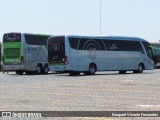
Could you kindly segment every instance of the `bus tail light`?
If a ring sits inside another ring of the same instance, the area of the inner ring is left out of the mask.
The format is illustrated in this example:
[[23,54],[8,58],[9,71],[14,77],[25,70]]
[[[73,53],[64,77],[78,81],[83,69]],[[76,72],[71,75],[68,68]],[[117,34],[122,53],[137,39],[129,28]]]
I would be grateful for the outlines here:
[[21,56],[21,64],[24,64],[24,58],[25,57]]
[[68,61],[68,57],[66,55],[64,59],[64,63],[66,66],[69,62]]

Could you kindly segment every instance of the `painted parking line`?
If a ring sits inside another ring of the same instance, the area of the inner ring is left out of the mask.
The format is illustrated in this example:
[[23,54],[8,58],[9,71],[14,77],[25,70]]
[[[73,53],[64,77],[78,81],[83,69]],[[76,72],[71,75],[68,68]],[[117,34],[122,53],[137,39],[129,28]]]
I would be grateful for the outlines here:
[[[22,94],[29,94],[44,95],[53,95],[68,96],[76,96],[85,97],[100,98],[105,98],[103,99],[109,98],[113,98],[111,99],[116,98],[118,97],[116,96],[103,96],[105,95],[101,96],[97,96],[86,94],[75,94],[77,93],[73,94],[72,92],[72,94],[58,93],[54,93],[42,92],[44,93],[40,92],[24,92],[10,91],[5,92],[7,93]],[[148,100],[152,100],[150,101],[156,100],[154,101],[160,100],[159,96],[157,99],[157,97],[153,98],[153,97],[148,98],[150,97],[143,98],[145,97],[138,97],[128,96],[130,97],[124,96],[119,96],[120,98],[125,99],[135,99]],[[1,91],[0,91],[0,93],[5,93]]]
[[[89,107],[100,107],[98,108],[104,107],[108,107],[112,109],[113,108],[117,106],[118,105],[114,105],[112,106],[108,104],[96,104],[80,103],[68,102],[65,100],[60,100],[56,101],[39,101],[40,107],[42,103],[43,105],[48,104],[49,104],[50,107],[52,107],[52,104],[54,106],[58,105],[56,106],[63,106],[65,109],[65,106],[80,107],[80,106]],[[128,109],[135,110],[141,108],[145,110],[160,110],[160,105],[124,105],[120,108],[123,109]],[[6,98],[0,98],[0,101],[9,102],[19,102],[19,104],[24,104],[18,101],[22,100],[21,101],[23,100],[21,99],[14,99],[14,97],[11,101],[11,99],[9,100]],[[27,100],[29,101],[26,105],[30,104],[35,100],[31,101],[33,100]],[[113,101],[112,99],[112,103],[119,101],[120,100]],[[14,108],[17,109],[15,106]],[[11,108],[13,109],[13,107]]]
[[74,85],[72,89],[71,87],[66,88],[62,87],[58,88],[53,88],[53,86],[49,87],[48,85],[40,85],[36,86],[28,85],[22,84],[24,85],[5,86],[0,86],[0,88],[4,89],[3,88],[3,87],[6,88],[17,88],[17,87],[25,89],[24,88],[24,87],[29,88],[38,89],[47,88],[49,90],[74,90],[89,91],[105,91],[120,92],[130,92],[143,93],[150,94],[148,93],[154,94],[152,93],[159,94],[160,94],[159,90],[155,91],[156,92],[150,91],[149,88],[147,92],[146,90],[141,91],[143,90],[138,90],[134,88],[133,90],[133,88],[127,89],[129,88],[124,89],[126,88],[120,89],[115,89],[114,87],[114,90],[112,86],[112,88],[96,88],[87,86],[81,87],[76,88]]
[[[95,104],[81,103],[80,102],[76,103],[72,102],[67,102],[66,100],[62,100],[54,101],[56,100],[52,101],[39,101],[39,103],[45,104],[49,104],[51,106],[52,105],[56,106],[54,105],[67,106],[65,105],[73,106],[77,106],[75,107],[82,106],[89,106],[87,107],[91,106],[90,107],[96,106],[101,107],[107,107],[108,105],[103,104],[105,105],[100,104],[96,105]],[[22,101],[22,99],[14,99],[14,98],[11,100],[10,100],[6,98],[0,98],[1,101],[5,102],[19,102],[19,103],[20,104],[24,104],[22,103],[21,103],[18,101]],[[31,101],[27,100],[29,101],[28,104],[32,103],[33,102],[35,101],[33,100],[34,101],[29,100]]]
[[[67,100],[59,100],[57,101],[41,101],[37,102],[41,105],[41,104],[46,105],[44,104],[49,104],[50,108],[53,104],[55,106],[56,105],[65,107],[63,106],[66,106],[79,107],[80,106],[91,107],[95,106],[93,107],[100,107],[98,108],[105,107],[111,107],[111,105],[105,104],[96,104],[92,103],[94,104],[83,103],[77,102],[79,103],[69,102],[65,101]],[[20,102],[17,104],[25,104],[23,103],[18,101],[22,101],[22,99],[14,99],[14,97],[11,101],[11,99],[4,98],[0,98],[1,101],[8,102],[12,102],[10,103],[17,102],[15,103]],[[132,109],[136,107],[132,105],[123,105],[123,107],[128,108],[132,108]],[[30,101],[26,104],[25,102],[26,105],[33,103],[32,102],[34,102],[34,100],[32,101],[32,100],[27,100]],[[118,99],[116,102],[117,104]],[[113,104],[113,99],[112,102]],[[112,107],[114,107],[113,105]],[[16,106],[15,107],[16,109]],[[13,110],[13,107],[12,108]]]
[[143,108],[159,108],[160,110],[160,105],[136,105]]

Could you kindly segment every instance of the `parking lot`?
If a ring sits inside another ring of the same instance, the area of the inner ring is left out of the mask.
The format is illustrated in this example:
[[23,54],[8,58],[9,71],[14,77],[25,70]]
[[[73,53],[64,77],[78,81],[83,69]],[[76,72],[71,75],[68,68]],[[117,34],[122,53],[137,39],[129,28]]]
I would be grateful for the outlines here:
[[68,76],[68,74],[59,74],[51,73],[47,75],[16,75],[14,72],[2,74],[0,71],[0,111],[62,111],[160,111],[160,70],[156,69],[158,70],[145,71],[141,74],[134,74],[130,72],[126,74],[118,74],[118,72],[97,72],[96,75],[90,76],[86,76],[82,75],[78,76]]

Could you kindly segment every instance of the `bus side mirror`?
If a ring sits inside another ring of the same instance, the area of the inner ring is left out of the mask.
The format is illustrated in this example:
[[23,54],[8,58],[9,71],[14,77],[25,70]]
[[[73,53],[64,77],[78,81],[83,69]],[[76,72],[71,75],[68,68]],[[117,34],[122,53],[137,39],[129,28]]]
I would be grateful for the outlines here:
[[144,51],[139,51],[140,53],[145,54]]

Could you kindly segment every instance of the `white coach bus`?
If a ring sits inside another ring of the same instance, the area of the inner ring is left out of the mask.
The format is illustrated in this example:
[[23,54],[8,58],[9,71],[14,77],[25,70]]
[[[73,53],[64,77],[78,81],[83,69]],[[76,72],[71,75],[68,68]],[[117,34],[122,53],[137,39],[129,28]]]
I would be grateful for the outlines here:
[[48,51],[49,69],[53,71],[62,72],[66,72],[70,74],[71,75],[78,75],[82,72],[87,75],[91,75],[95,74],[96,71],[119,71],[120,74],[124,74],[128,71],[133,71],[133,73],[142,73],[144,69],[145,70],[149,70],[153,69],[154,64],[152,58],[153,57],[152,50],[149,43],[145,40],[140,38],[134,37],[130,37],[110,36],[57,36],[53,36],[48,38]]

